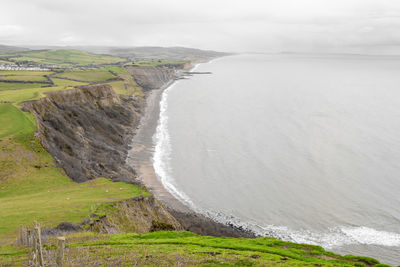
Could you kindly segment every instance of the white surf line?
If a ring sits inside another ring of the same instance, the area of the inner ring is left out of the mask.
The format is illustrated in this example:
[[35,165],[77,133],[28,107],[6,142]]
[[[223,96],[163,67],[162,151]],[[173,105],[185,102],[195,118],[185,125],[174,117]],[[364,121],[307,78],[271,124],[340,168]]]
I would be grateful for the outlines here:
[[155,148],[153,156],[153,164],[155,172],[165,189],[181,202],[187,205],[191,208],[194,208],[194,205],[188,196],[183,192],[177,189],[175,182],[171,174],[170,162],[171,156],[171,147],[170,138],[168,130],[168,118],[167,114],[168,102],[168,94],[173,88],[178,81],[171,85],[163,91],[160,103],[160,112],[158,124],[153,139],[155,143]]
[[[177,188],[174,178],[172,176],[172,172],[170,166],[171,154],[172,150],[170,140],[170,136],[168,130],[168,118],[167,114],[168,104],[168,95],[169,91],[173,89],[175,85],[180,81],[178,80],[173,83],[163,91],[160,103],[160,112],[158,124],[155,133],[153,137],[153,142],[155,143],[155,147],[153,155],[153,164],[155,172],[158,178],[161,182],[165,189],[176,198],[180,201],[185,204],[191,209],[196,212],[202,213],[194,204],[188,196],[182,191]],[[202,64],[207,64],[212,62],[210,61],[208,62],[195,64],[189,71],[194,71]]]

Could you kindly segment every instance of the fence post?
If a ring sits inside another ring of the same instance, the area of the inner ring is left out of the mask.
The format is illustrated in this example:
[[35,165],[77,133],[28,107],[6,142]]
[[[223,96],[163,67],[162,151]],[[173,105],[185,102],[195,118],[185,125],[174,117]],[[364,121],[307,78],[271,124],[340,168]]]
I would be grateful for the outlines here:
[[17,245],[20,246],[24,245],[25,237],[25,227],[22,225],[20,225],[19,230],[19,237],[18,235]]
[[31,243],[30,241],[31,237],[31,230],[27,228],[26,241],[26,246],[29,247],[30,247]]
[[42,249],[41,238],[41,229],[40,224],[35,221],[34,224],[35,245],[36,255],[37,262],[40,267],[43,267],[44,265]]
[[56,262],[58,267],[62,267],[64,266],[63,261],[64,263],[64,257],[65,241],[65,237],[57,237],[57,249]]
[[37,222],[35,221],[34,221],[32,233],[32,244],[33,248],[32,253],[33,254],[32,257],[33,265],[36,267],[38,263],[37,256],[37,245],[36,232],[35,230]]

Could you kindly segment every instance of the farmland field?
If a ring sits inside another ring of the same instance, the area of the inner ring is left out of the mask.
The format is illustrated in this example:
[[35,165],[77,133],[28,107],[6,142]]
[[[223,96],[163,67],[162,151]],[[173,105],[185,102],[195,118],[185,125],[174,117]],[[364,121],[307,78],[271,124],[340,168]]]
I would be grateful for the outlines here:
[[136,83],[132,76],[122,67],[108,67],[107,70],[111,71],[118,75],[118,77],[122,78],[124,80],[123,83],[119,82],[113,82],[109,83],[117,93],[121,94],[139,96],[144,96],[142,90],[142,88],[138,85]]
[[89,83],[84,82],[80,82],[74,81],[63,79],[56,78],[52,78],[52,82],[53,81],[55,85],[60,86],[72,87],[77,86],[86,85]]
[[15,83],[1,82],[0,80],[0,93],[1,91],[10,90],[20,89],[33,88],[38,88],[46,85],[47,84],[39,83]]
[[21,70],[0,70],[0,76],[5,76],[3,75],[9,76],[7,75],[25,76],[42,76],[47,75],[53,72],[49,71],[39,71]]
[[109,64],[126,61],[125,59],[111,56],[94,54],[86,52],[73,50],[50,50],[48,51],[36,51],[20,53],[16,54],[16,56],[10,59],[18,62],[25,61],[33,62],[43,64],[53,64],[62,66],[73,65],[88,65]]
[[131,65],[138,66],[157,66],[169,64],[175,65],[173,64],[184,64],[190,62],[187,60],[140,60],[136,61],[125,64],[127,66]]
[[111,85],[111,86],[116,93],[121,94],[127,94],[127,92],[125,88],[125,84],[124,81],[114,81],[106,84],[110,85]]
[[0,76],[0,81],[3,80],[9,80],[26,81],[39,81],[37,82],[43,81],[47,82],[48,81],[46,77],[37,75],[13,75],[1,76],[1,73]]
[[57,77],[66,78],[82,81],[105,81],[116,77],[110,73],[107,69],[94,69],[92,70],[74,70],[65,72],[57,75]]

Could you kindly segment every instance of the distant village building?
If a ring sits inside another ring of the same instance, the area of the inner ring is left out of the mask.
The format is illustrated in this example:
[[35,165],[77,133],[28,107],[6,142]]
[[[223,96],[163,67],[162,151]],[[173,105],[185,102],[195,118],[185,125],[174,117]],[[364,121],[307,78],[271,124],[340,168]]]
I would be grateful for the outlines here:
[[8,71],[21,70],[38,71],[48,71],[51,69],[46,68],[30,66],[22,66],[13,64],[1,63],[0,64],[0,70],[10,70]]

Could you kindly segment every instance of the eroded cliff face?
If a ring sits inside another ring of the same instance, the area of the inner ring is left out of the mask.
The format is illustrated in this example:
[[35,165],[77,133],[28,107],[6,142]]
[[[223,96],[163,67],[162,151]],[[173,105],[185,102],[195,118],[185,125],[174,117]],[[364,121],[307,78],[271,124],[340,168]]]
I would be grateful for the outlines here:
[[176,78],[176,70],[173,68],[150,67],[152,66],[145,67],[141,66],[128,66],[124,68],[134,77],[137,84],[142,87],[145,92],[152,90],[161,88],[167,84],[171,81]]
[[89,223],[90,229],[93,231],[103,233],[125,233],[129,232],[138,233],[145,233],[153,231],[166,230],[185,230],[176,219],[165,209],[161,203],[152,196],[143,197],[142,195],[134,198],[122,201],[106,206],[100,208],[100,213],[105,212],[102,214],[94,214]]
[[128,146],[140,119],[140,111],[143,104],[143,99],[136,99],[132,97],[119,95],[115,93],[109,85],[93,85],[78,87],[74,89],[49,93],[47,97],[34,101],[25,102],[23,107],[33,113],[38,125],[38,136],[46,150],[53,156],[58,167],[62,168],[71,179],[78,182],[82,182],[100,177],[110,178],[115,181],[122,181],[132,183],[137,183],[135,170],[125,164],[129,147]]

